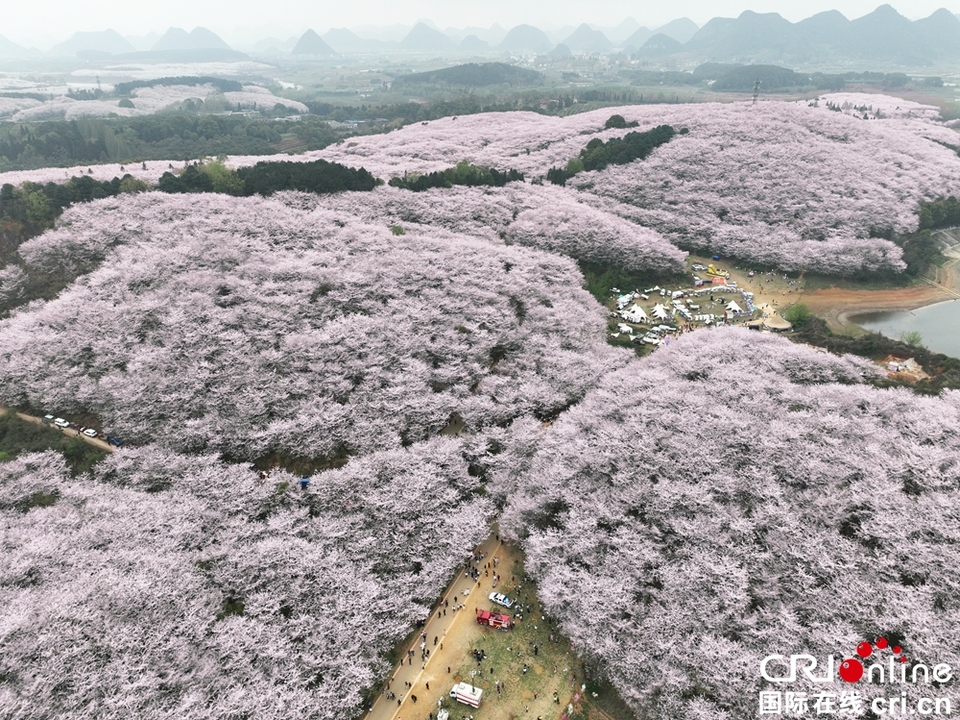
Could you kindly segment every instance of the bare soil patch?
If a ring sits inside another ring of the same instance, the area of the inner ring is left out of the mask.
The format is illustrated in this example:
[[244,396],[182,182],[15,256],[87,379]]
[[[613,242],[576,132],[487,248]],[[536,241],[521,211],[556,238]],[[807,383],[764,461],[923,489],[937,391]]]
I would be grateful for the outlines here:
[[[892,355],[888,355],[877,361],[877,364],[886,369],[889,377],[899,381],[914,383],[932,377],[912,358]],[[889,369],[895,366],[897,369]]]

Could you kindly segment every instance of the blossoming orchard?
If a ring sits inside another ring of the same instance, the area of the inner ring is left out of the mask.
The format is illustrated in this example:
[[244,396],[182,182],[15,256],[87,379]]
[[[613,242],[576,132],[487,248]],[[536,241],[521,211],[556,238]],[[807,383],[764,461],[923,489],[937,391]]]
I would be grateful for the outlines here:
[[[53,227],[17,243],[0,272],[0,405],[29,414],[89,418],[123,445],[81,474],[54,450],[0,454],[0,718],[347,718],[363,716],[394,674],[400,644],[445,607],[437,601],[490,533],[523,552],[539,610],[522,622],[550,622],[569,639],[591,677],[608,683],[638,718],[751,718],[778,693],[857,692],[865,706],[893,692],[887,684],[820,687],[813,671],[777,688],[758,671],[765,656],[849,657],[860,642],[891,638],[909,663],[960,665],[960,529],[960,390],[924,395],[890,383],[878,364],[738,327],[702,328],[665,341],[648,357],[608,341],[626,311],[638,327],[661,296],[662,325],[682,326],[671,288],[692,283],[690,253],[777,272],[844,278],[898,277],[907,266],[902,238],[918,231],[921,204],[960,194],[958,135],[923,106],[849,94],[815,102],[624,106],[557,118],[519,112],[444,118],[282,159],[337,163],[383,179],[443,171],[463,161],[524,176],[501,187],[456,185],[415,192],[382,183],[370,190],[241,194],[230,173],[265,158],[228,157],[211,183],[224,192],[161,192],[154,186],[175,161],[124,167],[136,182],[97,199],[66,203]],[[572,173],[563,186],[545,180],[550,169],[573,167],[590,140],[622,137],[628,130],[604,125],[614,112],[642,131],[667,124],[678,131],[640,160]],[[49,201],[73,169],[0,174],[0,214]],[[955,681],[904,687],[905,697],[960,698]],[[614,274],[649,279],[649,287],[602,287],[603,306],[589,283]],[[825,109],[833,101],[877,108],[869,118]],[[19,114],[51,112],[45,105],[0,99]],[[102,183],[122,174],[117,166],[91,166],[89,176]],[[435,713],[424,702],[404,706],[403,720]],[[499,680],[475,710],[478,720],[500,692]],[[248,89],[226,96],[242,106],[258,98]],[[752,317],[752,293],[733,314]],[[517,615],[498,598],[489,610]]]

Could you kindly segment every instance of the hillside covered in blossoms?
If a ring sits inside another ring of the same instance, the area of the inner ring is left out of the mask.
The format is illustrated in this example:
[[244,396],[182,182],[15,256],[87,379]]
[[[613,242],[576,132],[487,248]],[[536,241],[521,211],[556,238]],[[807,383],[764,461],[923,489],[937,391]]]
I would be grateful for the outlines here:
[[349,164],[363,164],[372,172],[386,175],[415,170],[427,173],[455,160],[517,168],[529,176],[544,175],[552,167],[566,165],[591,140],[622,136],[625,130],[604,129],[605,120],[615,112],[647,129],[665,123],[688,132],[673,138],[644,161],[578,174],[572,182],[580,200],[657,231],[681,249],[720,253],[784,268],[838,274],[902,269],[898,248],[887,240],[892,234],[916,230],[920,202],[960,192],[960,159],[950,146],[957,146],[957,133],[934,120],[906,116],[870,121],[806,104],[767,102],[756,104],[718,104],[630,106],[558,118],[519,113],[449,118],[405,129],[398,133],[367,138],[321,151],[324,157]]
[[[903,268],[898,248],[890,238],[916,230],[920,203],[960,193],[960,157],[956,156],[957,133],[936,119],[934,108],[882,96],[847,93],[799,103],[779,102],[628,106],[559,117],[524,112],[480,114],[414,124],[394,132],[361,137],[297,157],[304,160],[320,158],[366,169],[385,181],[409,173],[436,173],[464,160],[480,166],[521,171],[528,181],[496,192],[432,190],[417,194],[384,188],[375,192],[384,196],[372,206],[390,215],[390,208],[446,226],[461,226],[471,218],[494,214],[492,229],[507,226],[500,194],[509,194],[510,212],[541,208],[545,200],[532,182],[541,182],[551,168],[568,166],[590,141],[622,137],[626,130],[605,126],[612,113],[643,130],[666,124],[681,132],[644,160],[577,174],[549,204],[568,207],[590,225],[588,206],[631,222],[645,249],[651,245],[653,231],[681,250],[726,254],[752,262],[834,275],[897,272]],[[169,165],[153,162],[138,166],[105,166],[88,169],[99,180],[126,173],[154,183]],[[61,181],[72,172],[53,169],[0,174],[0,182]],[[249,166],[266,158],[255,156],[229,158],[231,167]],[[578,232],[569,232],[564,244],[593,242]],[[665,247],[658,258],[660,268],[678,256]],[[529,237],[523,218],[512,236]]]
[[298,209],[299,195],[281,201],[210,194],[194,197],[147,193],[75,207],[59,227],[20,248],[28,267],[63,276],[83,275],[55,300],[14,316],[6,323],[0,365],[2,403],[93,410],[118,433],[135,441],[156,441],[180,450],[214,450],[249,460],[274,452],[332,458],[402,445],[432,437],[457,413],[473,428],[507,422],[524,413],[547,419],[578,400],[608,369],[622,362],[604,340],[603,311],[581,286],[581,276],[570,260],[518,247],[492,247],[480,240],[435,229],[397,235],[334,209]]
[[[517,461],[499,475],[508,504],[501,524],[523,539],[544,597],[582,648],[605,666],[643,718],[741,718],[755,716],[757,694],[764,686],[757,670],[763,657],[773,654],[850,655],[861,640],[895,636],[912,662],[959,664],[960,656],[947,640],[958,632],[960,540],[955,521],[960,495],[960,393],[948,390],[942,398],[922,398],[905,389],[879,390],[863,383],[876,371],[872,366],[738,330],[687,336],[649,359],[616,371],[549,430],[516,446]],[[809,682],[788,689],[816,694],[825,688]],[[955,686],[936,690],[960,703]],[[908,687],[911,702],[930,688]],[[872,687],[865,697],[883,696],[889,688]]]
[[[924,396],[886,382],[872,363],[738,328],[704,328],[672,338],[647,357],[610,343],[611,313],[587,290],[586,267],[673,280],[687,269],[687,251],[723,253],[769,268],[859,276],[903,271],[900,236],[917,230],[921,202],[960,194],[956,132],[931,117],[882,111],[867,119],[816,103],[631,106],[560,117],[507,113],[445,118],[284,160],[328,159],[385,180],[369,190],[327,193],[286,190],[241,196],[229,173],[263,158],[191,165],[189,177],[207,176],[207,190],[155,188],[172,163],[139,165],[107,196],[67,204],[53,227],[2,251],[11,259],[0,271],[0,406],[91,418],[124,446],[80,475],[53,451],[0,459],[0,718],[358,718],[390,670],[389,652],[435,609],[436,598],[492,527],[524,549],[547,616],[639,718],[745,718],[756,712],[760,659],[769,654],[848,655],[863,638],[891,637],[914,662],[960,664],[954,645],[960,601],[956,525],[960,483],[960,393]],[[634,121],[638,132],[665,125],[677,130],[642,158],[583,171],[582,150],[625,135]],[[438,185],[419,193],[389,179],[448,170],[464,160],[514,179],[499,186]],[[0,211],[40,207],[65,170],[1,177]],[[564,186],[544,179],[552,168],[564,168]],[[86,176],[109,181],[109,165]],[[936,691],[960,704],[955,686]],[[626,127],[605,127],[615,112]]]

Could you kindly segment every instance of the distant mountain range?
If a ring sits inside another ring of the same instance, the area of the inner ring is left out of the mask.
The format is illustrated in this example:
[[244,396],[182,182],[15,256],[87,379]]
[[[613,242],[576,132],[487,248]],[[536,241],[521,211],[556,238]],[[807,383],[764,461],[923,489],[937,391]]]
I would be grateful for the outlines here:
[[[448,29],[443,32],[420,21],[400,41],[392,41],[381,38],[363,38],[354,31],[346,28],[331,29],[321,37],[336,53],[353,54],[384,52],[393,50],[417,52],[452,52],[481,54],[491,52],[523,54],[547,54],[559,46],[545,31],[525,23],[506,31],[496,25],[488,29],[467,28],[470,32]],[[563,48],[559,55],[574,54],[608,53],[622,47],[636,50],[656,32],[642,27],[631,17],[617,26],[607,29],[614,40],[601,30],[585,23],[570,31],[561,33]],[[698,26],[691,20],[684,17],[656,30],[685,43],[697,32]]]
[[[493,55],[542,55],[555,59],[585,54],[621,52],[650,61],[674,59],[687,63],[707,62],[758,63],[808,66],[851,61],[919,68],[943,61],[960,60],[960,17],[942,8],[923,20],[910,21],[886,4],[869,14],[851,21],[836,10],[820,13],[793,24],[778,14],[746,11],[735,18],[715,17],[701,27],[686,17],[651,30],[629,17],[617,26],[603,28],[585,23],[552,31],[552,37],[538,27],[525,24],[506,30],[498,25],[441,30],[428,20],[418,21],[413,27],[398,25],[385,28],[331,29],[321,36],[310,29],[299,38],[264,38],[251,47],[253,52],[267,54],[289,53],[299,57],[331,57],[339,55],[409,52],[474,56]],[[79,32],[50,50],[47,55],[99,59],[104,58],[153,60],[232,60],[248,57],[233,50],[222,38],[206,28],[198,27],[189,32],[171,27],[161,36],[124,37],[112,29],[95,32]],[[22,47],[0,35],[0,59],[23,59],[40,55],[39,51]]]
[[606,32],[585,23],[565,33],[557,44],[540,28],[523,24],[510,29],[498,43],[482,37],[479,30],[462,37],[419,23],[398,43],[382,40],[366,40],[345,29],[329,31],[323,38],[339,53],[399,51],[486,54],[490,53],[537,54],[558,58],[581,54],[624,52],[648,60],[676,57],[694,61],[773,63],[812,65],[828,62],[858,61],[916,67],[922,67],[940,60],[960,59],[960,18],[942,8],[923,20],[911,21],[886,4],[867,15],[850,21],[836,10],[821,13],[794,24],[777,14],[746,11],[736,18],[714,18],[701,28],[685,17],[651,30],[631,18]]
[[[149,50],[138,49],[145,38],[132,38],[138,41],[136,45],[112,29],[89,32],[77,32],[69,39],[53,47],[47,54],[56,57],[70,57],[77,56],[84,59],[129,59],[179,61],[200,61],[233,60],[245,58],[245,54],[236,52],[221,38],[209,29],[197,27],[188,33],[185,29],[171,27],[151,45]],[[27,57],[22,53],[14,54],[19,45],[5,50],[4,40],[0,37],[0,57]]]
[[820,13],[798,23],[791,23],[775,13],[744,12],[737,18],[714,18],[696,33],[677,52],[711,61],[760,62],[796,65],[810,64],[830,59],[856,60],[908,66],[923,66],[939,60],[960,58],[960,18],[942,8],[927,18],[911,22],[888,5],[882,5],[869,15],[850,21],[837,11]]

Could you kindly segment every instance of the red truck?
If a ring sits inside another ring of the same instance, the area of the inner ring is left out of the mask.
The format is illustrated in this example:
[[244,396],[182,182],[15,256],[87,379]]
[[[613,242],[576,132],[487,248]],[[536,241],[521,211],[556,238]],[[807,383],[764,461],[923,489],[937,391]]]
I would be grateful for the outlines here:
[[512,620],[510,616],[506,614],[494,612],[487,610],[478,609],[476,619],[478,624],[486,626],[493,627],[505,630],[509,630],[512,625]]

